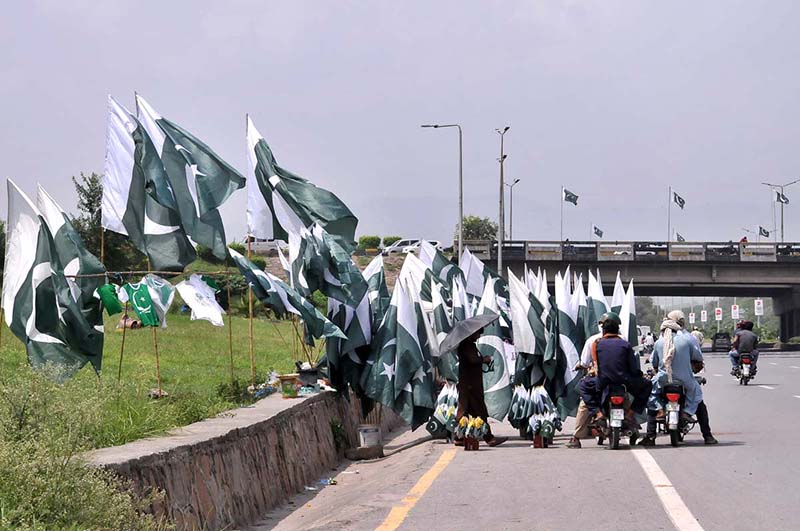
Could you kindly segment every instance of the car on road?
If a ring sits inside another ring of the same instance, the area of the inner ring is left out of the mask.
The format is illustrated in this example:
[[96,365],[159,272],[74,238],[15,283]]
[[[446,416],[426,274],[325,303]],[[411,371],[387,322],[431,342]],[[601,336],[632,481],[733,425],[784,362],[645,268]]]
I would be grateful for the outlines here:
[[416,239],[401,239],[384,248],[381,253],[386,256],[393,254],[399,254],[403,252],[404,248],[415,244],[419,245],[420,240]]
[[719,332],[714,334],[712,341],[712,352],[721,351],[726,352],[730,351],[732,345],[731,340],[731,335],[727,332]]
[[[411,253],[416,254],[418,252],[422,242],[422,240],[410,245],[403,248],[402,251],[405,254]],[[436,240],[425,240],[436,248],[437,250],[442,251],[442,246],[440,242]]]

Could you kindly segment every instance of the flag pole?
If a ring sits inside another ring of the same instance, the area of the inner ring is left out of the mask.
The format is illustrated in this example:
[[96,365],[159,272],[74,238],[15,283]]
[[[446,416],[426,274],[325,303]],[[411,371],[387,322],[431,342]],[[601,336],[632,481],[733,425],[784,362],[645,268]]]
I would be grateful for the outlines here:
[[671,209],[672,195],[671,184],[668,188],[668,233],[667,241],[668,243],[671,239]]
[[[160,368],[160,357],[158,348],[157,331],[158,326],[154,326],[152,329],[154,349],[156,358],[157,380],[158,395],[157,398],[161,398],[163,396],[161,375]],[[151,262],[148,256],[147,263],[148,273],[151,269]]]
[[118,370],[118,375],[117,384],[119,385],[121,378],[121,374],[123,357],[125,342],[126,332],[128,320],[128,307],[129,303],[126,299],[125,306],[123,317],[123,326],[122,337]]
[[[249,317],[249,350],[251,374],[251,384],[255,389],[255,369],[254,346],[254,336],[253,332],[254,328],[253,318],[253,294],[252,289],[248,284],[248,295]],[[247,257],[249,261],[251,257],[251,238],[248,233],[247,252]]]
[[4,310],[1,306],[0,309],[0,347],[2,344],[2,330],[4,318]]
[[560,207],[560,240],[563,244],[564,237],[563,239],[563,214],[564,192],[564,188],[563,184],[561,188]]
[[234,368],[233,343],[232,342],[232,320],[231,297],[231,274],[228,270],[227,279],[227,296],[228,302],[227,306],[228,312],[229,344],[230,372],[232,387],[235,381]]
[[100,260],[101,264],[104,264],[104,229],[101,224],[100,245]]

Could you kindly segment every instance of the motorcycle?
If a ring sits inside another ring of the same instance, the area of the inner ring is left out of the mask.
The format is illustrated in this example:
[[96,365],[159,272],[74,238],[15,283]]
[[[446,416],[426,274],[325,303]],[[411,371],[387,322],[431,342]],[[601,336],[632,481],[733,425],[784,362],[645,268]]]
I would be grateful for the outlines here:
[[747,352],[739,355],[739,362],[736,376],[738,377],[740,385],[747,385],[750,380],[754,378],[756,372],[753,366],[753,356]]
[[601,446],[606,438],[609,442],[609,448],[615,450],[619,448],[620,440],[623,435],[629,437],[629,445],[634,446],[639,436],[639,424],[631,424],[626,418],[626,414],[629,410],[625,406],[627,401],[629,405],[633,398],[628,395],[625,385],[613,385],[609,388],[607,398],[602,408],[604,417],[600,419],[593,419],[588,426]]
[[682,418],[681,411],[683,410],[685,399],[685,393],[683,383],[675,379],[672,383],[665,384],[661,390],[661,395],[662,399],[665,403],[665,412],[664,416],[656,419],[660,431],[670,434],[670,443],[674,448],[683,440],[686,434],[694,428],[696,421],[691,421],[686,418]]

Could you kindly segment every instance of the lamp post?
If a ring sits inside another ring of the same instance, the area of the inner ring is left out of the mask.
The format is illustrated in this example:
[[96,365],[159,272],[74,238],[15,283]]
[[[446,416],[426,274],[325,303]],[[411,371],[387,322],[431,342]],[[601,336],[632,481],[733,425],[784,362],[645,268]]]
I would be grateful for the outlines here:
[[507,126],[502,129],[495,129],[500,136],[500,157],[498,160],[500,164],[499,199],[498,237],[497,266],[499,275],[503,278],[502,255],[502,250],[504,238],[504,183],[504,162],[507,156],[504,152],[504,136],[511,127]]
[[463,209],[463,158],[462,135],[462,129],[460,124],[422,124],[421,128],[457,128],[459,137],[459,220],[457,225],[458,229],[458,254],[459,260],[463,253],[463,220],[464,216]]
[[509,201],[510,205],[509,220],[509,240],[513,240],[513,190],[514,186],[520,182],[520,178],[516,178],[512,183],[505,183],[505,185],[509,187]]
[[[793,181],[785,184],[774,184],[762,182],[761,184],[769,187],[775,190],[779,189],[781,195],[784,196],[784,188],[797,183],[800,182],[800,178]],[[784,204],[785,203],[781,202],[781,207],[780,211],[781,215],[781,242],[784,243]]]

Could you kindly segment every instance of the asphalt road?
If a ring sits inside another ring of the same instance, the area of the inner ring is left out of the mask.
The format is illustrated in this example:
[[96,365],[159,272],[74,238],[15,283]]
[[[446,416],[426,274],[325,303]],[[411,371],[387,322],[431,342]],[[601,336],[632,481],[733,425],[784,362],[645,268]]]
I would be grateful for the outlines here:
[[[699,529],[714,530],[797,529],[800,524],[800,455],[796,450],[800,427],[793,422],[800,406],[800,355],[762,355],[757,378],[744,388],[730,376],[727,358],[706,356],[708,385],[704,389],[713,431],[721,444],[705,447],[698,430],[689,434],[683,446],[673,449],[666,438],[660,437],[656,448],[611,451],[588,440],[580,450],[566,449],[571,420],[552,448],[534,450],[527,441],[514,437],[503,446],[469,453],[438,441],[429,441],[379,461],[345,464],[334,474],[339,484],[305,492],[286,506],[265,517],[257,530],[425,530],[636,529]],[[508,423],[492,424],[496,433],[514,435]]]

